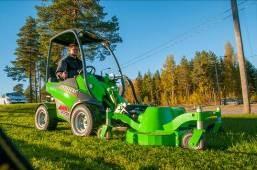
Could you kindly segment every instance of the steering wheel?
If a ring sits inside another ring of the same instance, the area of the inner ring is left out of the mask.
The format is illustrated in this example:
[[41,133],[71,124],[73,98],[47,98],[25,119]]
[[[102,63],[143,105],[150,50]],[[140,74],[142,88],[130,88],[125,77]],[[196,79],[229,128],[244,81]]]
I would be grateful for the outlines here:
[[[89,73],[94,75],[96,71],[95,67],[91,66],[86,66],[87,73],[88,71]],[[89,68],[89,72],[88,70]]]
[[[86,66],[86,71],[89,73],[94,75],[96,71],[95,67],[91,66]],[[83,70],[84,69],[79,70],[79,74],[80,74],[84,71]],[[89,68],[89,72],[88,70]]]

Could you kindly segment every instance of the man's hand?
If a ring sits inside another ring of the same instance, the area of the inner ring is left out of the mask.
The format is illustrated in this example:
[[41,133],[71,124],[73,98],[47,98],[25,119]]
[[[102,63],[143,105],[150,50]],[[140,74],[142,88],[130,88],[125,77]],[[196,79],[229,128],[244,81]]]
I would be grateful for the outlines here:
[[62,72],[62,77],[64,80],[68,78],[68,74],[65,70],[65,72]]
[[68,76],[68,74],[65,70],[64,72],[58,72],[57,75],[60,79],[66,80]]

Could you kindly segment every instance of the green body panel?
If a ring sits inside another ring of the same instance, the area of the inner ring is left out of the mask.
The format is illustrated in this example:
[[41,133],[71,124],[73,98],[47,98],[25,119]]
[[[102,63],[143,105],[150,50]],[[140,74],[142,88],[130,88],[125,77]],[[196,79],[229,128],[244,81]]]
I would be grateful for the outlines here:
[[183,114],[185,112],[184,108],[176,107],[148,107],[145,111],[145,112],[140,115],[138,119],[140,123],[140,125],[138,131],[143,132],[150,132],[158,130],[164,130],[165,132],[165,124],[171,123],[171,119],[172,120],[179,115]]
[[141,133],[132,129],[128,129],[126,133],[126,140],[127,142],[132,144],[147,145],[159,145],[174,146],[178,146],[178,142],[176,141],[179,141],[179,137],[178,132],[174,132],[174,133],[167,135],[169,134],[161,135],[157,135],[145,133]]
[[46,89],[48,93],[49,93],[56,99],[60,101],[70,109],[71,109],[74,104],[78,99],[77,96],[77,92],[79,92],[75,89],[74,89],[73,93],[71,90],[73,90],[73,88],[70,89],[70,91],[66,90],[68,89],[67,86],[64,85],[59,83],[48,82],[46,85]]
[[92,75],[88,75],[87,79],[89,86],[89,87],[94,95],[94,96],[97,100],[101,102],[103,101],[103,97],[106,93],[105,94],[106,90],[106,89],[108,85],[107,85],[103,82],[98,81],[96,77]]
[[168,123],[164,125],[164,129],[169,130],[175,130],[187,123],[188,127],[190,123],[193,123],[197,121],[205,121],[207,119],[211,118],[213,116],[217,116],[217,112],[205,111],[207,112],[197,112],[185,113],[177,117],[171,122]]
[[79,91],[83,92],[82,93],[90,95],[87,87],[85,84],[85,81],[82,75],[78,75],[76,78],[76,80],[78,87]]
[[[55,99],[56,105],[56,107],[57,117],[63,120],[69,121],[72,110],[76,104],[84,100],[79,96],[84,95],[85,95],[95,100],[100,103],[104,103],[103,102],[105,96],[110,96],[112,95],[108,94],[108,89],[112,88],[115,89],[115,83],[112,82],[106,74],[106,76],[102,78],[102,81],[98,80],[94,75],[88,74],[87,78],[87,82],[91,91],[93,95],[90,95],[89,89],[87,88],[86,83],[82,75],[79,75],[74,78],[74,80],[69,79],[71,80],[68,81],[73,83],[67,83],[67,81],[55,82],[47,82],[46,85],[46,91],[51,94],[51,96]],[[113,102],[109,102],[110,104],[109,108],[110,107],[114,107],[116,106],[111,103]],[[60,110],[60,107],[66,109],[64,110]]]
[[127,124],[132,128],[136,130],[140,129],[139,128],[139,123],[136,122],[127,115],[126,114],[114,113],[114,114],[110,112],[109,115],[110,115],[109,117],[113,119],[122,121],[122,122]]

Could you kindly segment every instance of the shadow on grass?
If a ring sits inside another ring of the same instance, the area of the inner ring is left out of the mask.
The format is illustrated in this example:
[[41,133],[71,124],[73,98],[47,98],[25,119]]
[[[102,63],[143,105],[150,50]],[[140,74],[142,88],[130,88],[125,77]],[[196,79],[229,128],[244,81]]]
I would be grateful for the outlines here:
[[251,156],[257,156],[257,153],[249,152],[235,151],[226,151],[226,153],[237,154]]
[[250,143],[253,139],[257,141],[257,117],[248,118],[240,117],[226,117],[222,119],[224,132],[219,132],[216,134],[207,133],[206,136],[207,149],[222,150],[227,150],[228,148],[241,143]]
[[67,126],[63,127],[65,126],[60,127],[58,125],[56,130],[61,130],[59,131],[64,130],[70,130],[71,128]]
[[[50,161],[53,165],[51,166],[62,166],[56,168],[61,169],[92,169],[124,169],[124,166],[123,168],[116,164],[111,163],[104,161],[104,158],[100,157],[95,158],[91,157],[88,155],[83,155],[83,157],[64,151],[62,151],[44,146],[42,145],[29,144],[25,141],[21,140],[14,140],[14,143],[19,146],[23,150],[23,154],[29,159],[31,160],[36,158],[38,160],[43,160],[48,162]],[[34,167],[41,169],[45,167]],[[45,166],[43,165],[38,165],[41,166]],[[33,166],[33,161],[32,164]]]
[[139,170],[154,170],[161,169],[159,167],[154,165],[149,165],[151,166],[144,166],[139,168]]
[[0,112],[1,117],[33,117],[34,115],[34,113],[24,112]]
[[[31,126],[25,125],[14,123],[1,123],[0,121],[0,127],[1,125],[6,126],[13,126],[22,128],[31,129],[36,129],[35,124],[34,126],[34,121],[33,124]],[[62,124],[58,126],[57,127],[55,130],[56,131],[68,130],[71,128],[69,127],[66,125],[66,126]]]
[[5,127],[5,125],[10,126],[12,126],[24,128],[30,128],[28,129],[34,128],[34,126],[30,126],[18,124],[12,123],[0,123],[0,125],[4,125]]
[[222,118],[224,130],[227,132],[238,133],[245,133],[255,135],[257,134],[257,117],[248,118],[232,117],[224,117],[226,118]]

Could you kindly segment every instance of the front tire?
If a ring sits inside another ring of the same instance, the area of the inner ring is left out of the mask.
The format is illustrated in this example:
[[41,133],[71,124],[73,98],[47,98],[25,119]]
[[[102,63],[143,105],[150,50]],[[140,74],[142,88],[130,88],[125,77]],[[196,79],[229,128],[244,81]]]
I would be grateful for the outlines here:
[[57,126],[57,121],[54,115],[50,114],[47,109],[44,105],[42,105],[38,107],[36,111],[35,118],[35,127],[40,130],[55,130]]
[[[109,131],[107,131],[104,137],[105,140],[110,140],[111,136],[111,132]],[[97,131],[97,137],[100,138],[101,138],[102,129],[104,128],[100,127]]]
[[192,148],[189,146],[189,142],[192,137],[193,133],[191,132],[189,132],[185,134],[182,139],[182,143],[181,144],[183,148],[193,149],[198,150],[203,150],[204,148],[204,141],[205,140],[201,139],[196,147]]
[[81,136],[89,136],[93,130],[93,116],[89,108],[84,105],[79,105],[75,107],[76,108],[72,111],[71,122],[71,128],[74,135]]

